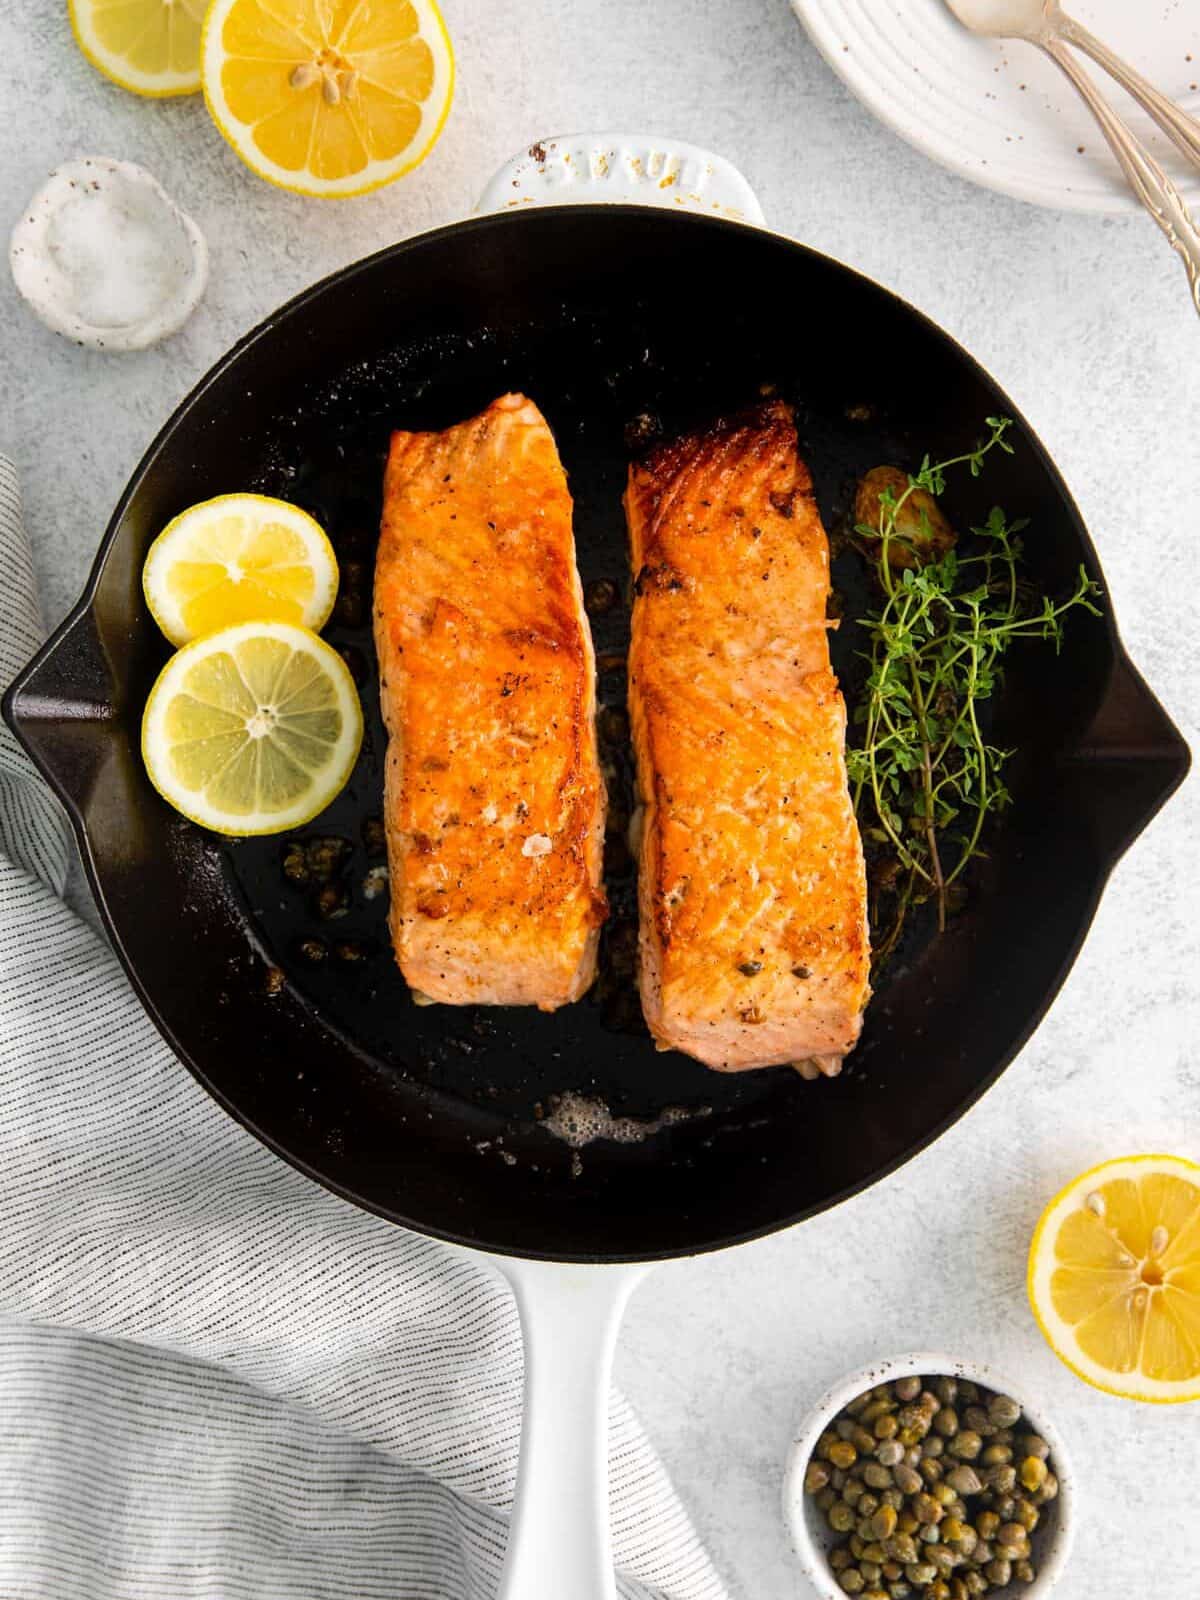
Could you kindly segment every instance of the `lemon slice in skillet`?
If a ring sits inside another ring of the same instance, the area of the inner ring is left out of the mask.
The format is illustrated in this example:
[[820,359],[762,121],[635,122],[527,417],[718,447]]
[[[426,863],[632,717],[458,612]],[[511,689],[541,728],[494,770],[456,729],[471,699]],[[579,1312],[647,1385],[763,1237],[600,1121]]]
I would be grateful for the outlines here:
[[199,825],[229,835],[267,834],[302,826],[324,809],[346,785],[363,737],[361,709],[350,672],[336,651],[308,630],[284,623],[252,622],[211,633],[183,647],[168,661],[150,694],[142,723],[142,753],[150,780],[172,806]]
[[285,621],[319,631],[331,613],[337,593],[338,567],[329,539],[313,518],[293,505],[265,496],[245,493],[222,496],[193,506],[172,520],[151,546],[143,572],[143,586],[149,610],[168,639],[176,645],[240,621]]
[[1112,1160],[1077,1177],[1047,1207],[1034,1234],[1029,1257],[1028,1284],[1030,1300],[1041,1330],[1059,1357],[1087,1382],[1121,1397],[1160,1402],[1200,1400],[1200,1165],[1171,1155],[1145,1155]]

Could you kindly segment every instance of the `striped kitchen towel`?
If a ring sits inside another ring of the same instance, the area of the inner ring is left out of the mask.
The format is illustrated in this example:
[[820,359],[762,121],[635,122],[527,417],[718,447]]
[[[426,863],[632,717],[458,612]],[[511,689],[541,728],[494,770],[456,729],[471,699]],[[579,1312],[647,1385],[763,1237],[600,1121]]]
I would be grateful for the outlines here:
[[[5,728],[0,731],[0,1597],[4,1600],[348,1600],[479,1600],[496,1592],[516,1471],[522,1359],[517,1319],[507,1292],[467,1258],[352,1208],[277,1160],[221,1111],[178,1064],[143,1013],[106,945],[62,903],[69,853],[64,821]],[[615,1395],[610,1408],[614,1530],[622,1596],[720,1600],[723,1590],[631,1409]],[[0,457],[0,682],[7,684],[41,637],[33,576],[12,467]]]

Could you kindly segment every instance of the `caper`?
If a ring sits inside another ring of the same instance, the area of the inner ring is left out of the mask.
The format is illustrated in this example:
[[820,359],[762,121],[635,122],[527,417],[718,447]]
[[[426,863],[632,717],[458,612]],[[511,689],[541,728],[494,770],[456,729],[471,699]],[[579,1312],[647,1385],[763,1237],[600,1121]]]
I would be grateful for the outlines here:
[[977,1433],[982,1437],[989,1437],[997,1431],[996,1426],[982,1407],[976,1405],[968,1407],[963,1414],[963,1421],[967,1428]]
[[921,1437],[928,1431],[930,1423],[930,1415],[918,1404],[913,1403],[903,1406],[898,1413],[898,1423],[902,1431],[917,1430]]
[[1020,1481],[1025,1488],[1030,1491],[1038,1490],[1044,1482],[1048,1474],[1048,1469],[1045,1462],[1042,1458],[1029,1454],[1021,1463],[1019,1470]]
[[1010,1561],[1003,1557],[998,1557],[989,1563],[985,1570],[985,1574],[991,1583],[997,1587],[1005,1587],[1011,1580],[1012,1571]]
[[830,1480],[835,1490],[841,1492],[844,1488],[849,1480],[848,1474],[843,1470],[839,1468],[833,1468],[830,1476]]
[[[953,1542],[964,1559],[968,1559],[973,1553],[978,1542],[977,1534],[970,1524],[961,1518],[953,1519],[961,1530]],[[946,1524],[942,1523],[943,1543],[951,1542],[946,1535]]]
[[895,1402],[889,1398],[879,1398],[869,1402],[861,1412],[860,1421],[864,1427],[868,1427],[883,1416],[889,1414],[895,1410]]
[[844,1441],[852,1441],[852,1436],[857,1429],[858,1424],[852,1419],[845,1417],[839,1417],[835,1422],[834,1427],[838,1438]]
[[922,1477],[927,1484],[931,1485],[939,1481],[943,1472],[943,1468],[941,1462],[935,1459],[927,1458],[921,1461],[919,1469]]
[[981,1539],[977,1543],[976,1547],[971,1556],[971,1564],[977,1568],[984,1568],[994,1559],[995,1553],[994,1547],[989,1541]]
[[919,1443],[924,1436],[923,1428],[915,1426],[899,1427],[896,1437],[908,1448]]
[[849,1477],[842,1492],[842,1498],[852,1506],[856,1505],[865,1490],[865,1486],[858,1477]]
[[855,1425],[850,1436],[850,1442],[854,1444],[860,1455],[870,1455],[874,1449],[876,1441],[874,1435],[861,1426]]
[[922,1560],[905,1566],[905,1577],[914,1587],[925,1588],[937,1578],[937,1568],[930,1563]]
[[941,1457],[946,1449],[946,1442],[939,1434],[930,1434],[923,1442],[921,1446],[921,1452],[924,1457],[933,1458]]
[[961,1431],[950,1442],[948,1447],[950,1454],[963,1461],[974,1461],[982,1450],[982,1438],[977,1429],[968,1428]]
[[874,1586],[869,1590],[863,1592],[862,1600],[889,1600],[887,1591],[877,1586]]
[[868,1560],[866,1555],[859,1564],[859,1569],[866,1583],[873,1586],[879,1583],[882,1577],[881,1564]]
[[1040,1487],[1033,1493],[1033,1502],[1037,1507],[1048,1503],[1057,1497],[1059,1490],[1058,1480],[1054,1472],[1048,1472]]
[[953,1406],[958,1396],[958,1384],[952,1376],[940,1376],[933,1381],[933,1388],[939,1399],[944,1406]]
[[889,1438],[880,1443],[876,1448],[875,1455],[876,1461],[886,1468],[893,1468],[902,1461],[904,1453],[903,1447],[897,1440]]
[[1041,1516],[1038,1511],[1028,1500],[1018,1499],[1014,1513],[1013,1520],[1018,1523],[1030,1534],[1037,1526]]
[[1000,1525],[1000,1518],[991,1510],[981,1512],[976,1519],[975,1527],[980,1538],[988,1540],[993,1538]]
[[1036,1434],[1031,1434],[1021,1438],[1021,1453],[1028,1456],[1032,1456],[1045,1460],[1049,1457],[1050,1448],[1046,1441]]
[[1002,1394],[993,1394],[987,1404],[988,1417],[996,1428],[1007,1428],[1013,1426],[1021,1417],[1021,1407],[1014,1399]]
[[851,1567],[838,1575],[838,1582],[843,1591],[849,1594],[856,1595],[861,1593],[865,1587],[865,1582],[861,1573],[856,1567]]
[[945,1482],[940,1482],[930,1488],[930,1494],[944,1509],[954,1502],[956,1495],[954,1489]]
[[872,1426],[873,1435],[877,1439],[885,1441],[892,1441],[899,1428],[899,1423],[895,1414],[888,1412],[876,1418]]
[[983,1450],[980,1459],[985,1466],[1004,1465],[1012,1462],[1012,1449],[1005,1445],[990,1444]]
[[910,1508],[907,1506],[900,1511],[897,1527],[900,1532],[911,1534],[915,1534],[920,1525]]
[[1013,1568],[1013,1574],[1016,1579],[1025,1584],[1030,1584],[1034,1582],[1036,1577],[1036,1572],[1029,1559],[1016,1562]]
[[864,1541],[869,1543],[873,1539],[872,1529],[871,1516],[863,1516],[858,1519],[855,1526],[855,1530],[858,1536]]
[[856,1560],[860,1559],[863,1551],[866,1547],[867,1541],[856,1533],[852,1533],[849,1538],[848,1543],[852,1554]]
[[836,1466],[845,1469],[850,1468],[858,1458],[858,1453],[854,1445],[848,1441],[837,1438],[825,1451],[826,1459]]
[[898,1530],[886,1541],[885,1550],[889,1556],[903,1565],[910,1564],[917,1561],[918,1555],[917,1543],[910,1534]]
[[965,1403],[975,1403],[979,1397],[979,1390],[977,1385],[972,1381],[961,1377],[958,1382],[959,1398]]
[[890,1600],[909,1600],[913,1592],[911,1585],[902,1578],[890,1583],[887,1592]]
[[944,1514],[942,1506],[929,1493],[921,1493],[916,1496],[913,1502],[913,1510],[919,1522],[926,1525],[935,1524],[941,1520]]
[[1012,1447],[1014,1442],[1014,1433],[1012,1429],[999,1429],[992,1437],[992,1444],[999,1446],[1007,1446]]
[[884,1490],[880,1496],[881,1505],[890,1507],[899,1514],[904,1504],[904,1499],[901,1491],[893,1486]]
[[891,1486],[893,1482],[892,1470],[876,1461],[866,1463],[862,1473],[863,1481],[873,1489],[881,1490]]
[[956,1516],[950,1515],[942,1523],[940,1529],[942,1542],[952,1544],[957,1544],[961,1542],[964,1529],[964,1525]]
[[895,1530],[897,1521],[897,1511],[889,1505],[881,1505],[871,1519],[871,1528],[874,1538],[881,1541],[889,1538]]
[[968,1515],[966,1505],[962,1498],[956,1495],[955,1498],[946,1504],[946,1511],[948,1516],[956,1517],[964,1521]]
[[950,1588],[945,1579],[939,1577],[929,1587],[927,1591],[927,1600],[950,1600]]
[[926,1546],[940,1542],[940,1530],[938,1524],[925,1524],[919,1528],[918,1540]]
[[1009,1522],[1001,1525],[996,1534],[996,1543],[1002,1547],[1011,1546],[1019,1546],[1026,1542],[1027,1536],[1025,1528],[1018,1522]]
[[848,1533],[855,1525],[855,1510],[843,1500],[838,1500],[830,1508],[827,1514],[827,1519],[831,1528],[837,1533]]
[[953,1570],[956,1563],[954,1553],[943,1544],[939,1543],[938,1545],[929,1547],[926,1553],[927,1560],[936,1567],[941,1575],[948,1576]]
[[896,1398],[902,1402],[909,1402],[915,1399],[921,1391],[921,1379],[915,1375],[896,1380],[893,1387]]
[[881,1571],[883,1579],[889,1582],[895,1582],[903,1577],[903,1565],[889,1558],[882,1565]]
[[906,1463],[900,1463],[893,1468],[893,1476],[896,1486],[904,1493],[909,1495],[919,1492],[923,1484],[924,1480],[919,1472]]
[[848,1548],[843,1545],[837,1545],[828,1555],[829,1564],[835,1573],[844,1569],[852,1563],[853,1558]]
[[950,1591],[952,1600],[969,1600],[969,1594],[962,1576],[957,1575],[950,1580]]
[[972,1570],[964,1574],[963,1581],[968,1595],[977,1596],[986,1592],[987,1582],[983,1575],[977,1571]]
[[955,1437],[959,1430],[959,1420],[956,1411],[949,1407],[942,1407],[933,1417],[933,1427],[939,1435],[947,1439]]
[[935,1394],[927,1389],[923,1389],[919,1395],[916,1404],[931,1417],[936,1413],[940,1406],[940,1402]]
[[826,1465],[814,1459],[808,1463],[804,1477],[804,1492],[815,1495],[828,1485],[830,1481],[830,1473]]
[[994,1508],[1002,1523],[1010,1522],[1013,1518],[1016,1506],[1015,1496],[1010,1495],[997,1495],[993,1502]]
[[835,1490],[830,1486],[818,1493],[816,1497],[816,1503],[819,1509],[826,1512],[837,1502],[838,1496]]
[[979,1493],[982,1488],[982,1482],[973,1468],[964,1463],[954,1466],[945,1476],[945,1482],[958,1495],[973,1495]]
[[860,1516],[870,1518],[879,1507],[880,1502],[877,1496],[865,1491],[859,1499],[857,1509]]
[[870,1393],[866,1392],[857,1396],[846,1404],[844,1411],[848,1416],[853,1417],[860,1415],[872,1402]]
[[984,1484],[995,1491],[999,1495],[1008,1496],[1016,1485],[1016,1470],[1012,1464],[987,1467],[982,1475]]

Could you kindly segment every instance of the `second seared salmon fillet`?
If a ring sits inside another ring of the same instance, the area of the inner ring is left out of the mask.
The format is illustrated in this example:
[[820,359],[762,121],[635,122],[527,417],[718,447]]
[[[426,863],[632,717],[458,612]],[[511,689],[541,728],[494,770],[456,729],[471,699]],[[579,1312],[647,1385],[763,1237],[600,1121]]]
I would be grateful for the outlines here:
[[535,405],[521,395],[505,395],[477,417],[441,432],[393,433],[385,478],[383,517],[375,580],[375,632],[388,746],[385,785],[385,818],[391,885],[390,925],[397,958],[409,986],[431,999],[451,1004],[532,1004],[549,1011],[577,998],[591,983],[605,903],[600,885],[604,797],[595,744],[593,650],[574,559],[571,500],[550,428]]
[[630,472],[626,506],[636,583],[629,668],[631,716],[644,814],[640,863],[641,985],[644,1014],[656,1040],[722,1071],[810,1061],[832,1073],[857,1041],[868,990],[869,950],[863,853],[846,781],[844,704],[830,664],[827,635],[828,547],[788,405],[773,401],[661,447]]

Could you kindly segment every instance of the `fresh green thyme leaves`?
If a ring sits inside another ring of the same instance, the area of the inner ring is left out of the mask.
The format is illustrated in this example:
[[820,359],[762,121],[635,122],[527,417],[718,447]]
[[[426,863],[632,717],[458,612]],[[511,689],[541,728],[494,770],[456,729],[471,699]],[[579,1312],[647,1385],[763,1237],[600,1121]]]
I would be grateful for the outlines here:
[[924,459],[916,475],[878,467],[861,482],[856,503],[856,543],[870,564],[880,600],[861,621],[869,640],[867,681],[853,719],[857,729],[846,756],[856,810],[873,862],[872,919],[876,964],[893,951],[911,905],[935,901],[939,932],[964,891],[961,880],[970,860],[981,854],[985,823],[1011,803],[1003,773],[1011,752],[988,741],[981,710],[1002,682],[1004,655],[1019,638],[1041,638],[1061,647],[1063,618],[1077,607],[1097,614],[1098,587],[1081,567],[1073,592],[1062,601],[1033,593],[1020,574],[1024,522],[994,507],[964,553],[938,504],[948,472],[965,466],[977,478],[992,450],[1010,451],[1007,419],[987,418],[989,436],[972,451],[939,463]]

